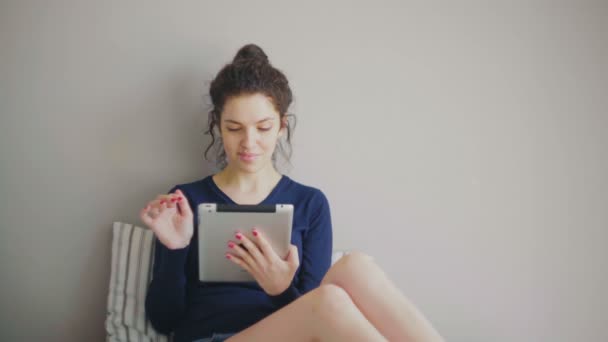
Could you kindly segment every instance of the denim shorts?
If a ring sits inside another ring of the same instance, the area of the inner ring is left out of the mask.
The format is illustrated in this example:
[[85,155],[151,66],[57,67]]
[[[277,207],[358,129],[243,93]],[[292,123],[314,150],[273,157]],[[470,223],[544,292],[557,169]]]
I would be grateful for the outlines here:
[[236,334],[237,333],[213,333],[211,337],[207,337],[202,339],[198,339],[192,342],[222,342],[229,338],[230,337]]

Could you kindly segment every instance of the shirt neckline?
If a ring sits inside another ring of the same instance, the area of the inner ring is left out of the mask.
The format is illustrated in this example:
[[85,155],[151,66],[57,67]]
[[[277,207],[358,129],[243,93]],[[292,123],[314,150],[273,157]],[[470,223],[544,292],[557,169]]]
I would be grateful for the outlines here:
[[[267,196],[261,202],[256,205],[266,204],[274,198],[288,178],[286,175],[282,174],[281,177],[275,186]],[[213,179],[213,175],[208,176],[208,181],[212,189],[223,199],[229,204],[240,205],[237,203],[225,193],[220,189]]]

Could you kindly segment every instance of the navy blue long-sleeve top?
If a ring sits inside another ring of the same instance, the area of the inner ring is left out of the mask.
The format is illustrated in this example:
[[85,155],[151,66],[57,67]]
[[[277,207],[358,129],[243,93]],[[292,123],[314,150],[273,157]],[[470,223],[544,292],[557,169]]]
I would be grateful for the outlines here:
[[190,341],[216,333],[241,331],[281,308],[319,285],[331,264],[332,242],[332,228],[329,204],[325,195],[318,189],[300,184],[283,174],[281,179],[272,191],[260,204],[294,204],[294,212],[291,243],[298,247],[300,263],[290,286],[281,294],[274,296],[269,295],[255,282],[229,283],[208,283],[199,281],[198,268],[198,206],[202,202],[237,204],[221,191],[210,176],[191,183],[177,185],[168,192],[172,193],[178,188],[184,193],[193,211],[194,221],[194,233],[189,245],[182,249],[170,250],[155,238],[153,278],[149,286],[145,306],[147,316],[156,330],[165,334],[173,332],[175,342]]

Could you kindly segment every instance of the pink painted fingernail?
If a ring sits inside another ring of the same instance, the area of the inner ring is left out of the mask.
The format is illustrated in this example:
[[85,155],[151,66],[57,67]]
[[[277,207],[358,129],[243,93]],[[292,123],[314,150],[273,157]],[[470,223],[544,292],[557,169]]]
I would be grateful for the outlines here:
[[257,237],[259,233],[258,232],[256,229],[253,229],[253,235]]
[[178,197],[177,201],[178,199],[178,201],[182,201],[183,198],[182,197]]
[[165,202],[165,200],[161,200],[160,204],[164,204]]
[[233,258],[232,257],[230,254],[226,254],[226,258],[229,259]]
[[178,200],[176,198],[172,198],[171,201],[174,202]]
[[237,239],[241,240],[243,236],[241,235],[243,234],[237,233],[236,236]]
[[233,242],[229,242],[228,245],[229,248],[234,248],[235,244]]

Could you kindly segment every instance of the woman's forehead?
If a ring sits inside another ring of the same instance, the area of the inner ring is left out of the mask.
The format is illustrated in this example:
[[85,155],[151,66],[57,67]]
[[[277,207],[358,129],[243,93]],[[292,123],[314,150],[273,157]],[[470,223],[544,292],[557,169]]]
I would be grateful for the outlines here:
[[272,119],[270,120],[278,119],[279,115],[269,97],[260,94],[254,94],[250,95],[241,95],[230,98],[226,101],[222,115],[222,121],[233,121],[241,123],[256,123],[263,120]]

